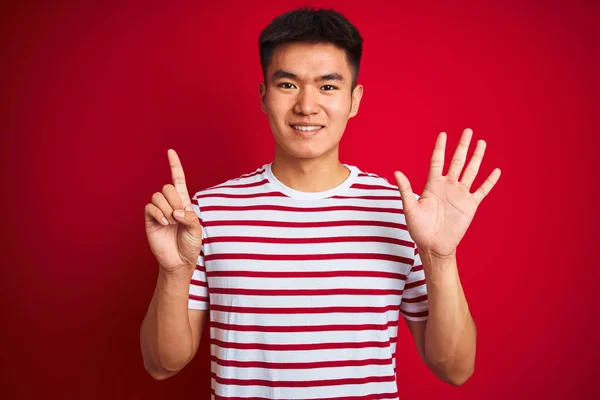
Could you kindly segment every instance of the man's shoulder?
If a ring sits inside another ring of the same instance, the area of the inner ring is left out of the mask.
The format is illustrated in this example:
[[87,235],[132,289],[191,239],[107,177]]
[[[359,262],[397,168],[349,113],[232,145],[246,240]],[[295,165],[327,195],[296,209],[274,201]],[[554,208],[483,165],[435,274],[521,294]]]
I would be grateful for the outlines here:
[[[355,182],[350,188],[356,189],[360,189],[363,191],[375,191],[372,193],[381,195],[387,192],[387,195],[393,197],[400,197],[400,194],[398,186],[396,182],[391,183],[388,179],[375,173],[367,172],[362,170],[357,167],[354,167],[358,172]],[[415,194],[415,196],[418,200],[419,195]]]
[[393,190],[397,191],[398,189],[397,185],[389,182],[386,178],[374,173],[369,172],[362,170],[357,167],[352,167],[357,170],[357,174],[356,179],[352,187],[359,187],[363,189],[370,190],[368,189],[377,190]]
[[239,176],[201,190],[196,192],[192,197],[193,200],[219,193],[223,194],[239,192],[241,189],[261,186],[262,184],[266,183],[265,170],[266,164],[261,167],[257,168],[253,171],[243,174]]

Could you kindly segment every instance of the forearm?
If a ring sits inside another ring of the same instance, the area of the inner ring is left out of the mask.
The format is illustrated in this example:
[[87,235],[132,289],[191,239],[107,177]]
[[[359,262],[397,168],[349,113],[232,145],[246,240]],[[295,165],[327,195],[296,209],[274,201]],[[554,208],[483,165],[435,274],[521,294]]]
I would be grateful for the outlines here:
[[141,348],[145,367],[151,374],[159,376],[171,375],[184,367],[191,357],[193,349],[193,338],[189,321],[188,310],[188,301],[189,287],[193,271],[174,274],[165,274],[160,267],[159,274],[155,290],[145,318],[142,324],[140,334]]
[[441,378],[450,383],[461,384],[471,376],[474,368],[476,345],[476,327],[471,315],[459,277],[455,256],[442,260],[426,254],[421,254],[426,280],[428,294],[429,314],[425,332],[425,346],[426,360],[434,372]]

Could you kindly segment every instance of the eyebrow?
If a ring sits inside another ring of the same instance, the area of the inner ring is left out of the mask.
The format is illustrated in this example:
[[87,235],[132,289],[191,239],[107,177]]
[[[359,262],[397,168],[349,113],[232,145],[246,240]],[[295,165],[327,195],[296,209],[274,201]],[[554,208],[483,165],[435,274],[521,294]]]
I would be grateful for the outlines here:
[[[324,81],[335,81],[344,82],[343,76],[338,73],[328,73],[330,74],[323,75],[314,80],[317,82]],[[296,75],[290,72],[279,69],[279,70],[275,71],[272,77],[272,81],[279,78],[285,78],[297,80],[298,78]]]

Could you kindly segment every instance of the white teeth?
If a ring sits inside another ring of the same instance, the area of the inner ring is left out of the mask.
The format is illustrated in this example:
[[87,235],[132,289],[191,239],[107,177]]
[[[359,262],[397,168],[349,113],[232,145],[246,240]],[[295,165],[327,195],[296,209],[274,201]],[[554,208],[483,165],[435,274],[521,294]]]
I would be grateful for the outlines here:
[[298,130],[305,131],[312,131],[317,130],[322,128],[322,126],[296,126],[292,125],[293,128]]

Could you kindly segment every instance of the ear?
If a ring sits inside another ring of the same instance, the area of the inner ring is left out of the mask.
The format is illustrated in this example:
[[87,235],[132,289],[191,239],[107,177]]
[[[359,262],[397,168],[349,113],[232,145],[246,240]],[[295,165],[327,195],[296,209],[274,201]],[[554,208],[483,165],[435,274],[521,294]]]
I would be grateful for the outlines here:
[[354,89],[352,95],[352,100],[351,109],[349,117],[350,118],[354,117],[358,112],[363,93],[363,86],[361,85],[357,85]]
[[267,90],[266,91],[266,86],[264,82],[260,82],[259,87],[260,102],[261,104],[261,110],[266,114],[267,112],[265,103]]

